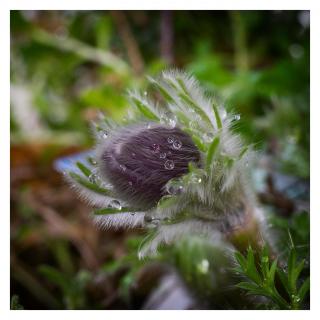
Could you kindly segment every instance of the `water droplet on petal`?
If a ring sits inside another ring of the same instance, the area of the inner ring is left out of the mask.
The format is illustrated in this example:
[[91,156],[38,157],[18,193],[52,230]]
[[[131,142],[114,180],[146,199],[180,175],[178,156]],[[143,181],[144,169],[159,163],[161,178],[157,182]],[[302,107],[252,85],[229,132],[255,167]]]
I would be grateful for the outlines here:
[[136,155],[134,152],[133,153],[132,151],[131,155],[134,159]]
[[153,152],[155,153],[159,153],[160,151],[160,145],[156,144],[153,144],[152,147]]
[[160,153],[159,157],[161,158],[159,159],[165,159],[166,157],[166,153]]
[[127,183],[131,186],[134,184],[132,183],[134,182],[130,181]]
[[119,201],[115,199],[111,201],[110,200],[109,207],[119,210],[121,210],[122,207]]
[[177,150],[181,148],[182,144],[181,141],[177,140],[176,139],[173,143],[173,148]]
[[174,144],[172,143],[176,140],[174,138],[170,136],[170,137],[167,138],[167,140],[169,144]]
[[125,169],[127,169],[125,165],[120,164],[119,168],[120,166],[120,168],[123,172],[127,170]]
[[99,132],[99,136],[103,139],[107,139],[108,137],[108,132],[105,130],[103,130]]
[[164,165],[165,169],[170,170],[174,169],[174,162],[171,160],[166,160],[165,164]]

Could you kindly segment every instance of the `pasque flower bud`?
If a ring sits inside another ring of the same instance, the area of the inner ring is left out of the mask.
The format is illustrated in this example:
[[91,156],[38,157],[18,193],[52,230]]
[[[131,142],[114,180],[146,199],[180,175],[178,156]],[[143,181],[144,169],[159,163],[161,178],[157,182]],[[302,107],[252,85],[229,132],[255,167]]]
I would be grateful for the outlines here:
[[200,153],[190,137],[190,136],[177,127],[171,128],[158,124],[144,124],[132,126],[122,128],[111,137],[100,144],[98,149],[99,153],[98,159],[101,175],[113,185],[114,191],[120,199],[126,200],[130,205],[142,208],[146,208],[154,206],[162,196],[166,194],[165,185],[170,179],[179,177],[188,172],[188,166],[189,162],[199,165],[200,161]]
[[241,139],[232,129],[234,121],[240,118],[228,113],[216,99],[205,94],[197,80],[186,73],[173,70],[164,72],[159,79],[149,79],[150,83],[159,91],[165,103],[161,106],[150,99],[148,95],[130,92],[130,101],[137,112],[137,117],[129,118],[126,125],[118,124],[103,116],[98,123],[93,123],[93,130],[97,143],[94,155],[90,161],[77,163],[67,178],[82,197],[95,207],[94,220],[103,228],[130,228],[137,227],[156,228],[156,232],[140,249],[139,256],[155,253],[159,244],[177,242],[183,235],[200,234],[216,242],[222,237],[238,247],[238,237],[242,238],[242,232],[234,234],[234,230],[246,230],[244,234],[250,234],[250,241],[259,242],[260,220],[255,199],[251,189],[247,172],[251,155],[250,147],[243,145]]

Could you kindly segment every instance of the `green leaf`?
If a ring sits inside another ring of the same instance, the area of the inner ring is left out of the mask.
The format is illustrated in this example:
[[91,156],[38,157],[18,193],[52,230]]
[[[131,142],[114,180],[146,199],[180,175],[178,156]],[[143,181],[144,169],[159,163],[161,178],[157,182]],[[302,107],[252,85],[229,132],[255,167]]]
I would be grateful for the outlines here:
[[310,289],[310,278],[308,277],[303,283],[300,288],[298,292],[298,297],[299,297],[301,302],[303,301],[306,295]]
[[171,95],[165,87],[160,83],[154,79],[150,77],[147,77],[148,80],[154,85],[155,85],[160,92],[163,97],[164,97],[166,101],[170,103],[170,102],[174,101],[174,100]]
[[237,261],[241,267],[244,272],[246,271],[247,266],[247,262],[245,257],[239,252],[235,252],[235,256]]
[[204,110],[191,98],[186,94],[181,92],[178,95],[180,98],[192,108],[193,108],[196,113],[201,116],[202,119],[207,122],[207,123],[212,125],[210,119]]
[[40,273],[44,275],[49,281],[61,288],[64,292],[68,292],[68,289],[70,284],[66,276],[61,272],[50,266],[44,265],[42,266],[40,266],[39,269]]
[[261,278],[256,268],[255,262],[254,253],[251,247],[250,246],[248,250],[247,261],[247,268],[246,273],[250,279],[254,281],[255,283],[260,284],[261,282]]
[[269,272],[269,259],[268,250],[266,246],[265,246],[262,251],[261,262],[261,270],[264,278],[268,278]]
[[217,125],[217,128],[220,129],[222,128],[222,123],[218,109],[216,105],[214,104],[212,105],[215,116],[216,121]]
[[277,268],[277,260],[274,260],[271,266],[268,277],[269,279],[268,278],[269,284],[270,284],[274,283],[275,275]]
[[177,197],[173,196],[163,196],[159,201],[157,206],[159,209],[163,209],[168,208],[177,203]]
[[77,182],[86,188],[97,193],[108,196],[112,196],[112,192],[93,183],[92,183],[85,178],[76,173],[72,172],[69,172],[69,176]]
[[249,148],[247,147],[249,146],[244,146],[246,147],[243,147],[239,155],[239,159],[243,159],[242,158]]
[[135,212],[135,209],[128,207],[124,207],[118,208],[120,209],[109,207],[111,208],[106,208],[98,209],[94,210],[94,215],[103,215],[114,214],[128,212]]
[[89,177],[91,174],[91,170],[84,165],[84,164],[80,162],[76,162],[77,167],[78,167],[85,176]]
[[206,165],[207,169],[210,169],[211,167],[212,162],[215,152],[216,152],[219,145],[220,139],[219,137],[215,137],[210,145],[208,149]]
[[151,111],[149,106],[142,101],[136,97],[132,96],[131,98],[134,103],[137,107],[140,112],[147,118],[154,121],[159,121],[159,118]]
[[19,302],[19,296],[17,295],[13,295],[11,299],[10,305],[10,309],[13,310],[23,310],[24,308]]

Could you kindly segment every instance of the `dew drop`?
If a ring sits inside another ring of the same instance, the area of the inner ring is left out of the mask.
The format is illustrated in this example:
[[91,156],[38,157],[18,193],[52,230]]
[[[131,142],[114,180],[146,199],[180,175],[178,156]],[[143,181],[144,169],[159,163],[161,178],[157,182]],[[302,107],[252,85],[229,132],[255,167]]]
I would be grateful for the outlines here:
[[202,182],[202,178],[200,177],[196,174],[192,174],[191,179],[190,179],[192,183],[200,184]]
[[99,136],[103,139],[107,139],[108,137],[108,132],[105,130],[103,130],[99,132]]
[[233,121],[237,121],[240,120],[241,116],[238,114],[237,114],[233,116]]
[[134,182],[130,181],[127,183],[131,186],[134,184],[132,183]]
[[212,134],[204,134],[203,137],[204,141],[208,143],[211,143],[213,139],[214,135]]
[[170,136],[170,137],[167,138],[167,140],[169,144],[173,144],[175,140],[174,139],[174,138]]
[[160,151],[160,145],[156,144],[152,144],[152,149],[154,153],[159,153]]
[[177,140],[176,139],[173,143],[173,148],[177,150],[181,148],[182,144],[181,141]]
[[166,186],[166,190],[169,194],[174,195],[181,194],[184,190],[183,186],[178,184],[170,184]]
[[170,170],[174,169],[174,162],[171,160],[167,160],[164,165],[165,169]]
[[166,157],[166,153],[160,153],[159,157],[161,158],[159,159],[165,159]]
[[225,109],[226,108],[221,108],[221,118],[222,120],[226,119],[227,115],[227,113]]
[[131,155],[134,159],[136,155],[134,152],[133,153],[132,151]]
[[120,168],[123,172],[127,170],[125,169],[127,169],[125,165],[120,164],[119,168],[120,166]]
[[209,267],[210,265],[208,260],[207,259],[203,259],[197,266],[199,272],[202,273],[208,273]]
[[175,116],[168,119],[168,124],[170,128],[174,128],[176,125],[177,119]]
[[93,165],[97,165],[97,161],[96,160],[92,158],[91,161],[92,166]]
[[111,201],[110,200],[109,207],[119,210],[121,210],[122,207],[119,201],[115,199]]
[[96,184],[100,179],[95,173],[91,173],[93,174],[90,174],[88,178],[91,183],[95,183]]

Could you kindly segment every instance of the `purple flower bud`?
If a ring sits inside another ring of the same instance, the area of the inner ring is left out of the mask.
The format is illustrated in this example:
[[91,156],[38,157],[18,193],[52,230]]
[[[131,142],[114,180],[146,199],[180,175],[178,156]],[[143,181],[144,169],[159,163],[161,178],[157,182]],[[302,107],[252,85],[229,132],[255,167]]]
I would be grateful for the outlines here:
[[180,128],[170,128],[156,124],[146,127],[144,124],[139,126],[132,126],[123,128],[101,144],[98,148],[98,155],[101,174],[107,180],[113,184],[114,190],[118,197],[126,201],[133,206],[144,208],[149,208],[155,205],[158,200],[167,192],[163,188],[170,179],[179,177],[188,172],[188,163],[192,162],[199,166],[200,162],[200,153],[188,134],[184,133]]

